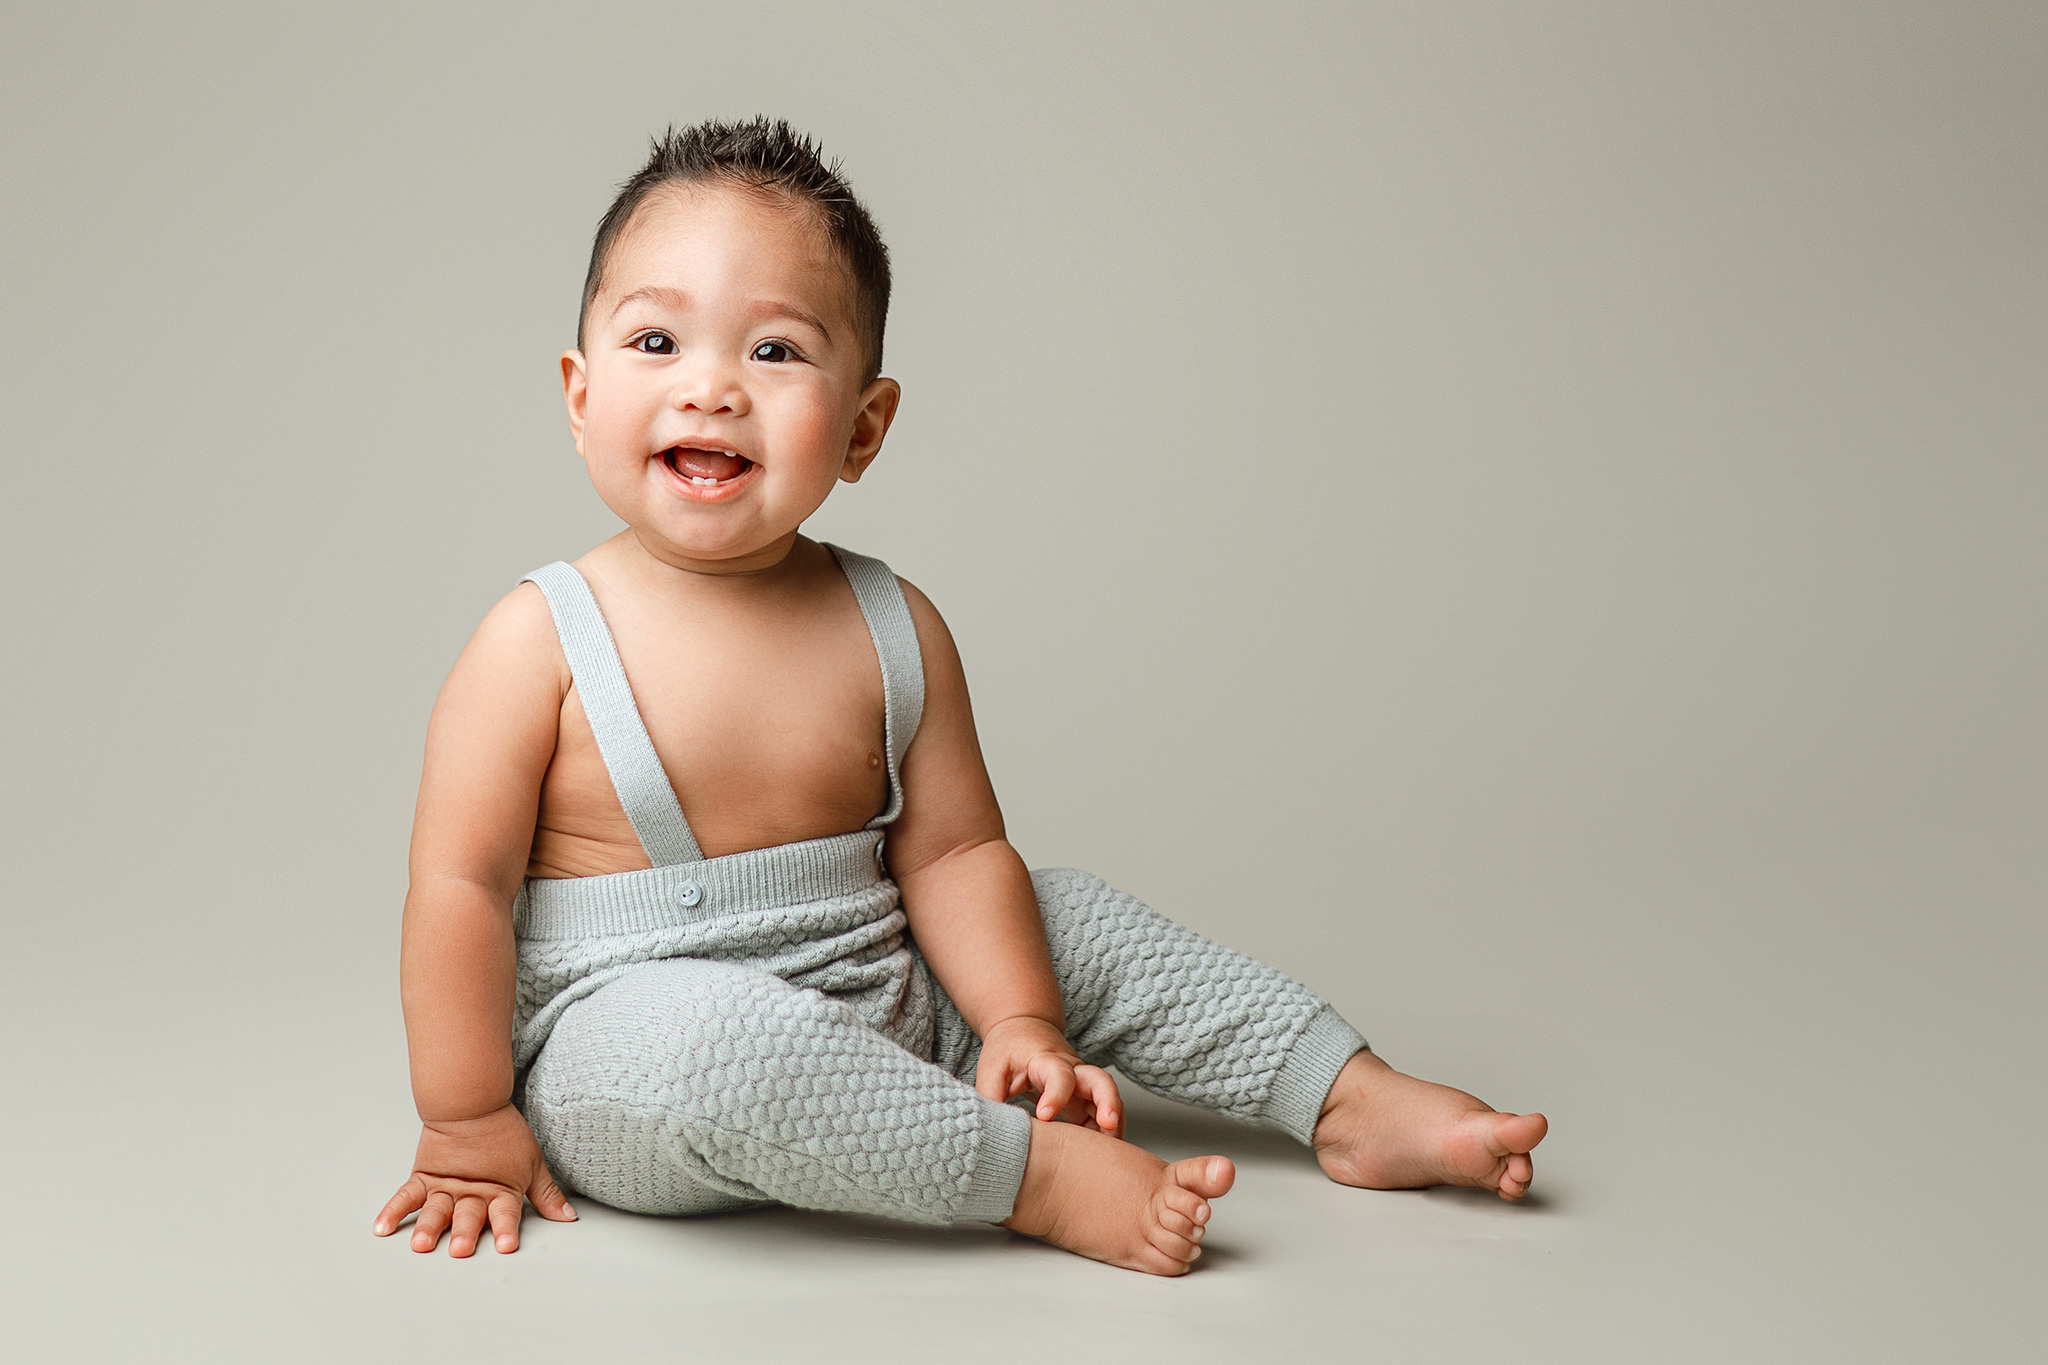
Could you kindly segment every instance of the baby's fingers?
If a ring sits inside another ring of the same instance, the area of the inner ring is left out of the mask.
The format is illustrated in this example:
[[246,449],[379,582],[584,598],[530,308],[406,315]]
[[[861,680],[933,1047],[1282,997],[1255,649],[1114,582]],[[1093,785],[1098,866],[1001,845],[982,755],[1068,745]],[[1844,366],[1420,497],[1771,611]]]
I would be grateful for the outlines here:
[[519,1229],[525,1201],[518,1195],[507,1192],[493,1197],[488,1204],[489,1223],[493,1233],[495,1250],[502,1255],[517,1251],[519,1243]]
[[378,1236],[387,1236],[396,1231],[402,1220],[421,1207],[428,1194],[423,1181],[416,1175],[403,1184],[380,1211],[373,1224],[373,1232]]
[[474,1254],[478,1238],[486,1221],[487,1209],[485,1199],[476,1195],[464,1195],[456,1200],[452,1218],[449,1242],[449,1252],[452,1257],[465,1258]]
[[1124,1118],[1120,1104],[1120,1097],[1115,1083],[1106,1070],[1086,1063],[1076,1066],[1074,1073],[1077,1088],[1093,1108],[1093,1124],[1101,1131],[1119,1139],[1123,1136]]
[[1051,1058],[1040,1058],[1031,1063],[1032,1078],[1040,1085],[1040,1095],[1035,1112],[1037,1118],[1048,1121],[1056,1119],[1067,1106],[1074,1094],[1076,1082],[1075,1072],[1072,1066]]
[[[527,1193],[527,1197],[544,1217],[554,1221],[576,1221],[578,1216],[546,1168],[542,1165]],[[517,1210],[515,1210],[514,1226],[516,1239]]]
[[428,1193],[420,1209],[411,1241],[413,1251],[423,1253],[432,1252],[452,1220],[453,1198],[448,1192],[436,1190]]

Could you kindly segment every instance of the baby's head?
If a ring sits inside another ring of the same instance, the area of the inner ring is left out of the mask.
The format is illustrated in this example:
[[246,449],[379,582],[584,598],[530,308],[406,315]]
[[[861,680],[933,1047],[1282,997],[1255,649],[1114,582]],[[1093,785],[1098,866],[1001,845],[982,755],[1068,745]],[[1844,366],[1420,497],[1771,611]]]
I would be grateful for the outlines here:
[[890,279],[887,252],[870,217],[811,142],[782,123],[759,119],[747,124],[706,123],[656,140],[650,161],[624,187],[598,227],[585,287],[576,348],[561,357],[566,399],[577,444],[599,493],[651,553],[679,567],[750,569],[777,562],[837,480],[856,481],[879,449],[901,393],[894,381],[879,376]]
[[812,140],[792,130],[785,121],[758,118],[748,123],[707,122],[654,139],[648,162],[622,188],[598,226],[586,277],[577,334],[578,349],[583,346],[593,304],[606,284],[606,266],[615,244],[640,207],[653,196],[698,186],[750,192],[764,203],[804,217],[829,242],[845,275],[852,321],[865,358],[863,381],[879,376],[891,277],[887,250],[872,219],[833,164],[825,164]]

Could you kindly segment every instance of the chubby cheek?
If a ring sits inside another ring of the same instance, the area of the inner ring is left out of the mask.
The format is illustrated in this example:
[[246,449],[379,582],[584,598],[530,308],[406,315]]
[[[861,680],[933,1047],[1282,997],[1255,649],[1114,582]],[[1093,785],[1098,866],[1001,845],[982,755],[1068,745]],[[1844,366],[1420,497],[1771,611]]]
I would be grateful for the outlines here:
[[632,415],[593,407],[587,414],[582,435],[583,456],[594,488],[613,511],[625,517],[628,504],[636,502],[645,476],[646,426]]
[[620,383],[610,373],[593,368],[585,402],[582,437],[586,457],[605,451],[615,451],[623,441],[633,440],[645,432],[658,404],[648,395],[634,392],[632,386]]
[[799,472],[803,482],[828,492],[838,475],[852,434],[851,419],[829,404],[812,402],[793,405],[778,415],[779,445],[794,458],[786,461],[792,472]]

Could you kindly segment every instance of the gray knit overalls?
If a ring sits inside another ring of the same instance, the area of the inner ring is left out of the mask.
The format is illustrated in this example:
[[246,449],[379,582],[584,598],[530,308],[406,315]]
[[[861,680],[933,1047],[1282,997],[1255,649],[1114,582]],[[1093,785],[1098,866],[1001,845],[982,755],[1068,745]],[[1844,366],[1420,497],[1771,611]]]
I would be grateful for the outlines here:
[[[882,832],[903,808],[900,766],[921,719],[925,680],[914,626],[897,580],[881,562],[833,547],[874,639],[884,697],[888,807],[861,831],[707,859],[700,852],[639,715],[616,647],[585,580],[562,562],[528,576],[545,594],[583,706],[616,792],[652,864],[648,869],[572,879],[526,879],[512,907],[518,944],[515,1050],[524,1110],[553,1171],[565,1185],[618,1208],[665,1215],[710,1212],[770,1202],[940,1224],[1008,1218],[1023,1176],[1032,1123],[1027,1110],[977,1097],[971,1084],[981,1046],[910,941],[898,890],[882,863]],[[1364,1040],[1325,1003],[1281,973],[1193,934],[1086,873],[1056,869],[1032,874],[1075,1052],[1161,1095],[1278,1126],[1306,1142],[1334,1076]]]

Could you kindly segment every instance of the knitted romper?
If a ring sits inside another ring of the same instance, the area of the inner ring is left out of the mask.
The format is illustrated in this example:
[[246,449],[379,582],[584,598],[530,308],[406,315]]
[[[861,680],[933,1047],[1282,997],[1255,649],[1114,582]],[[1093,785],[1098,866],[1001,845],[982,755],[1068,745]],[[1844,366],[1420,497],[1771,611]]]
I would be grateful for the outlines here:
[[[896,578],[879,562],[833,547],[872,634],[884,684],[888,807],[861,831],[707,859],[701,854],[641,721],[613,640],[585,580],[564,562],[536,571],[613,786],[653,866],[599,877],[525,880],[512,908],[518,944],[515,1049],[523,1109],[555,1174],[569,1187],[622,1209],[667,1215],[711,1212],[770,1202],[940,1224],[1008,1218],[1022,1179],[1032,1126],[1028,1110],[979,1098],[971,1086],[981,1046],[910,940],[898,890],[882,863],[882,833],[904,806],[899,769],[921,718],[925,682],[914,626]],[[1307,1142],[1334,1076],[1365,1041],[1324,1002],[1281,973],[1193,934],[1086,873],[1056,869],[1032,874],[1075,1052],[1161,1095],[1278,1127]]]

